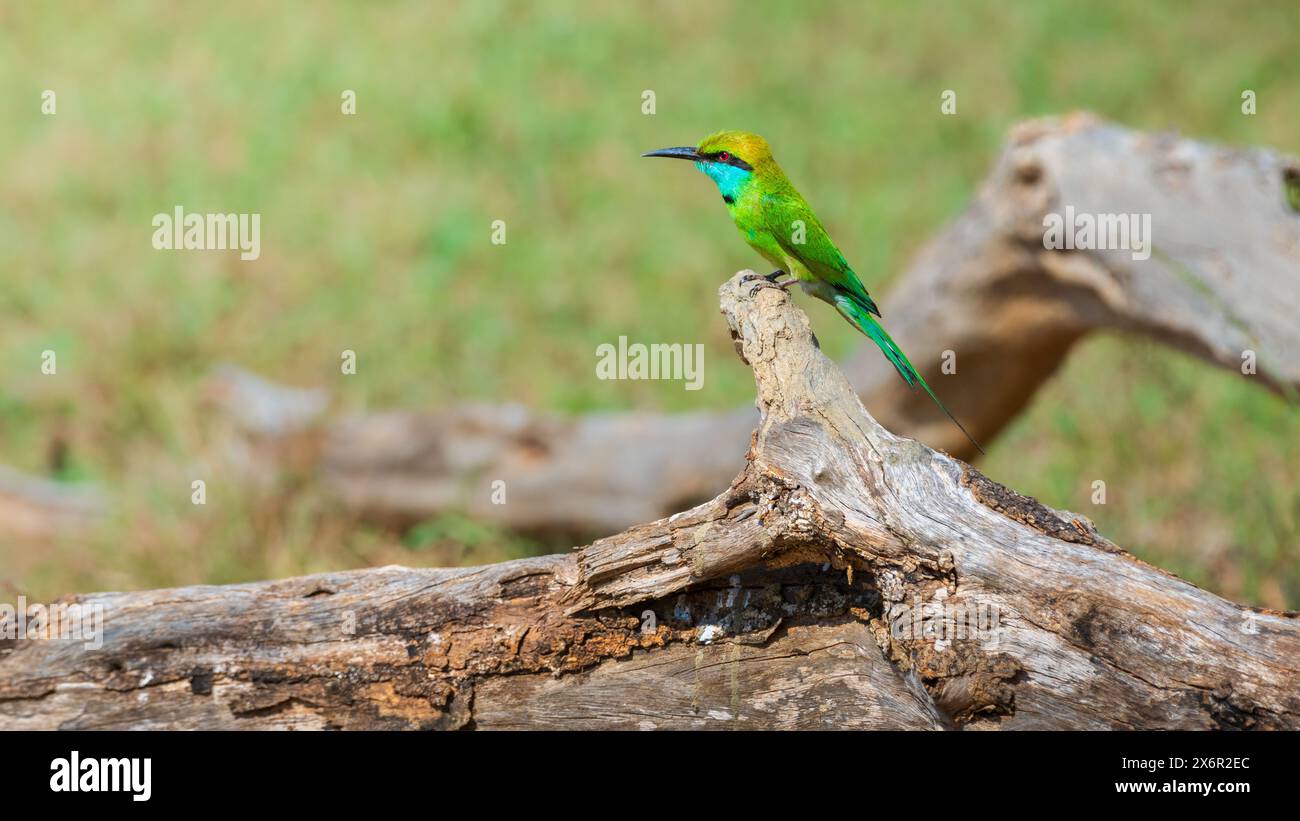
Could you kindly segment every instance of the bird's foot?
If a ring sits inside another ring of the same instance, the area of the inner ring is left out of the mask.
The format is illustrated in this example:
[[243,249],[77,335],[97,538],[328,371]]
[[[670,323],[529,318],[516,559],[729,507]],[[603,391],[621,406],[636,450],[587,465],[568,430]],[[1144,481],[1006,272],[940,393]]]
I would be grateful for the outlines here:
[[766,287],[774,287],[788,292],[789,287],[798,280],[792,279],[782,282],[777,280],[787,273],[783,270],[777,270],[767,275],[759,275],[755,273],[749,274],[741,278],[741,282],[756,281],[755,287],[750,290],[751,297],[760,289]]
[[799,281],[793,277],[781,282],[780,277],[788,275],[786,271],[779,269],[769,274],[764,277],[767,281],[783,289],[788,291],[790,287]]

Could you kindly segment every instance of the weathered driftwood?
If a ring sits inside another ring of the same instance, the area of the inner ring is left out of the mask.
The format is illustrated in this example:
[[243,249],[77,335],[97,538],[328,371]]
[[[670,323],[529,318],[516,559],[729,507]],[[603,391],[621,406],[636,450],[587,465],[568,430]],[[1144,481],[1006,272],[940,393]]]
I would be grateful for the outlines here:
[[[890,332],[975,436],[987,444],[1018,414],[1079,339],[1094,331],[1111,329],[1142,334],[1239,373],[1246,350],[1256,353],[1257,373],[1244,378],[1277,391],[1300,388],[1300,332],[1295,295],[1300,293],[1300,216],[1288,205],[1285,178],[1300,171],[1295,161],[1267,150],[1229,149],[1178,138],[1134,132],[1081,115],[1062,120],[1034,121],[1017,128],[971,206],[930,244],[882,302]],[[362,414],[313,430],[321,439],[319,473],[351,510],[366,518],[414,521],[452,509],[523,531],[569,534],[607,534],[705,500],[729,483],[755,419],[752,410],[666,415],[639,413],[563,418],[511,405],[472,405],[435,412]],[[866,345],[844,367],[858,395],[886,427],[968,459],[970,444],[924,394],[909,390],[874,346]],[[1043,216],[1067,209],[1090,214],[1150,214],[1155,247],[1144,262],[1125,250],[1045,250]],[[258,435],[275,414],[275,393],[228,372],[221,377],[227,407],[241,419],[256,406]],[[508,481],[510,505],[494,505],[489,485],[495,478]],[[941,372],[945,350],[955,354],[956,373]],[[297,428],[278,424],[278,437]]]
[[[1300,617],[1237,606],[1133,558],[1103,538],[1080,516],[1052,510],[996,484],[960,461],[888,432],[865,411],[848,382],[817,348],[805,316],[776,288],[756,284],[752,276],[738,275],[722,287],[722,307],[742,357],[755,372],[760,416],[743,468],[721,495],[697,507],[593,543],[577,552],[467,569],[417,570],[392,567],[253,584],[86,596],[76,603],[102,606],[108,619],[101,651],[67,640],[0,642],[0,728],[96,727],[787,728],[1300,728]],[[997,614],[970,632],[941,635],[908,629],[900,609],[917,605]]]

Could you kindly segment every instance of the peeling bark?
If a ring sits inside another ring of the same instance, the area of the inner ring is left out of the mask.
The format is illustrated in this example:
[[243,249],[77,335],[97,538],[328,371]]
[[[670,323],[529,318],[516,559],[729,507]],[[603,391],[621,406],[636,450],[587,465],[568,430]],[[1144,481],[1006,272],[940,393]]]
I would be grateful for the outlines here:
[[[1115,728],[1300,728],[1300,620],[1296,614],[1239,607],[1138,560],[1103,538],[1082,516],[1050,509],[983,477],[973,467],[886,430],[866,412],[847,380],[818,350],[806,318],[784,293],[742,272],[722,286],[722,308],[742,359],[755,371],[760,417],[741,471],[721,495],[696,507],[593,543],[573,553],[466,569],[416,570],[393,567],[242,585],[83,596],[76,603],[103,606],[107,619],[102,650],[68,640],[0,640],[0,728],[109,727],[208,728],[782,728],[827,727],[944,729]],[[936,633],[934,618],[912,630],[906,609],[992,615],[960,632]]]

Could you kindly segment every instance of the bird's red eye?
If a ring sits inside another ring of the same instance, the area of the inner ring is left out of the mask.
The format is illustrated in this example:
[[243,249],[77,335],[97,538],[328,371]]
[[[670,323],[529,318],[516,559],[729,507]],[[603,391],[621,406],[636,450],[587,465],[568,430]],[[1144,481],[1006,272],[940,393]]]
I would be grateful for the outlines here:
[[731,155],[727,151],[722,151],[718,156],[721,161],[726,162],[731,159]]

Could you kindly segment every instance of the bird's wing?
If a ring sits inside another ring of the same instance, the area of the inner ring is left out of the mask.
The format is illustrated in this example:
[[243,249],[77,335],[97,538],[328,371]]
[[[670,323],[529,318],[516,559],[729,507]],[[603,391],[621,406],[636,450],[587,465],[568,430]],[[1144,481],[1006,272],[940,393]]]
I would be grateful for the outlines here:
[[[797,194],[791,197],[782,197],[780,203],[764,209],[768,230],[786,253],[802,262],[814,275],[855,301],[869,313],[880,316],[878,307],[806,202]],[[797,221],[803,222],[803,243],[796,242]]]

